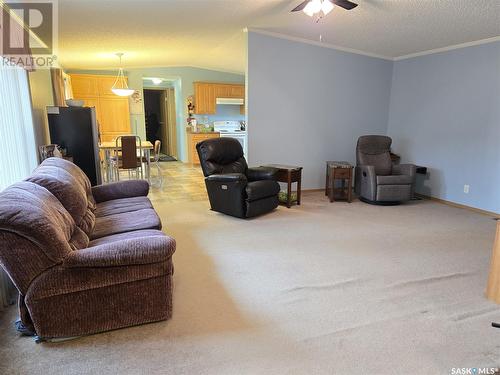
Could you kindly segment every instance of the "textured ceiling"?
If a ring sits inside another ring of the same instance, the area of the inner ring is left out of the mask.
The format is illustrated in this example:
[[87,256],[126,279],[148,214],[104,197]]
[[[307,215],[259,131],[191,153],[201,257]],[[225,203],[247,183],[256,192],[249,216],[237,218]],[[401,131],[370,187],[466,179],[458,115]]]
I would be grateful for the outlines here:
[[245,72],[245,28],[267,31],[318,42],[321,34],[323,43],[361,51],[370,54],[391,58],[478,40],[500,36],[500,0],[357,0],[359,6],[349,12],[337,7],[324,19],[317,23],[301,12],[290,14],[290,10],[302,0],[158,0],[154,1],[104,0],[59,0],[59,59],[62,66],[69,69],[113,68],[118,62],[113,52],[125,52],[124,67],[167,66],[196,66],[228,71]]

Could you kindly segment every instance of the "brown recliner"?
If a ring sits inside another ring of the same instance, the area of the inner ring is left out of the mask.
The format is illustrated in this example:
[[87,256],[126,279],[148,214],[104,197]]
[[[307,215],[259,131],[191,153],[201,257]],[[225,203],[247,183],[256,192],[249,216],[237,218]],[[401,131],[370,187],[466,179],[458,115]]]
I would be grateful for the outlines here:
[[375,135],[366,135],[359,138],[357,143],[356,152],[357,164],[355,170],[355,191],[362,201],[373,204],[388,205],[394,205],[412,199],[415,181],[416,171],[416,166],[412,164],[405,164],[393,165],[390,154],[392,140],[389,136]]
[[19,292],[20,331],[35,335],[42,339],[74,337],[167,319],[172,315],[172,255],[175,250],[175,241],[160,231],[161,224],[147,197],[148,186],[146,181],[128,181],[90,188],[90,183],[81,170],[63,159],[47,159],[27,180],[13,185],[0,193],[0,264],[9,275]]

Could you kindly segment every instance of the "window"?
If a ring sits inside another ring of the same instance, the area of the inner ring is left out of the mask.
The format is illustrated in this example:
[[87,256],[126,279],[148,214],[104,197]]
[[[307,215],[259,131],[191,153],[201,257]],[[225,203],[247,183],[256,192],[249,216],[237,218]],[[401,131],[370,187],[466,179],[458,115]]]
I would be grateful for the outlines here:
[[[27,73],[24,69],[16,67],[0,68],[0,191],[12,184],[28,176],[37,165],[37,153],[35,144],[31,104]],[[0,311],[8,304],[12,302],[13,286],[0,266]]]
[[24,69],[16,67],[0,68],[0,191],[12,184],[28,176],[37,165],[37,152],[35,144],[30,94],[27,73]]

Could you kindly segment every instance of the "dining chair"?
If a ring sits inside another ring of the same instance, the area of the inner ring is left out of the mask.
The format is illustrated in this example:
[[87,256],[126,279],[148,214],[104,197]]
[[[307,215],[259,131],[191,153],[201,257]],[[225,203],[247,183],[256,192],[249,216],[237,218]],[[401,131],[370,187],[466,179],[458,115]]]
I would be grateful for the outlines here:
[[[114,160],[117,182],[120,178],[120,170],[128,170],[130,178],[130,171],[135,170],[136,174],[136,178],[139,178],[139,170],[141,179],[144,177],[143,166],[141,160],[143,154],[141,138],[139,136],[131,135],[121,136],[116,138],[115,145],[115,153]],[[137,157],[141,154],[141,158]]]
[[[158,173],[159,182],[160,188],[163,184],[163,177],[162,170],[160,164],[161,141],[160,140],[156,140],[154,144],[153,154],[150,159],[150,163],[154,163],[157,169]],[[146,162],[145,158],[142,158],[144,162]]]

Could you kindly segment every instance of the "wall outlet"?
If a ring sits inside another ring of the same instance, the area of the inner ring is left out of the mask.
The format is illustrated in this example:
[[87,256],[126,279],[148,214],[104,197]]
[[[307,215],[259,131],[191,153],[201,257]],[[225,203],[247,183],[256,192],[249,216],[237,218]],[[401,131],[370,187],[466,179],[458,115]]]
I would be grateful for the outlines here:
[[464,184],[464,193],[467,194],[469,193],[470,187],[470,186],[466,184],[465,186]]

